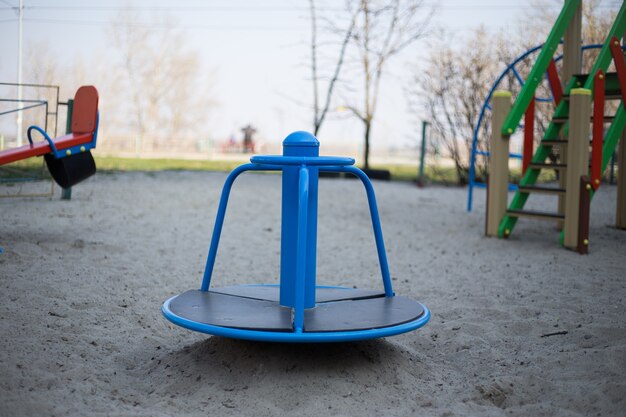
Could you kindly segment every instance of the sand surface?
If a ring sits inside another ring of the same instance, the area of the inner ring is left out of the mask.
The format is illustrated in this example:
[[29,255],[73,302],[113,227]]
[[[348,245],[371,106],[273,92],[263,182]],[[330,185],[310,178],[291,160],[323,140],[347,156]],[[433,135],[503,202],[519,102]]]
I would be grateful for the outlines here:
[[[465,189],[433,187],[420,190],[407,183],[375,183],[395,292],[421,301],[432,310],[432,319],[422,330],[374,341],[321,345],[296,345],[247,342],[208,336],[176,327],[163,318],[159,309],[164,299],[200,285],[221,187],[226,175],[221,173],[164,172],[99,175],[75,188],[72,202],[44,198],[0,200],[0,352],[0,416],[214,416],[229,415],[260,416],[380,415],[487,416],[624,416],[626,405],[626,232],[613,229],[616,187],[602,187],[592,204],[591,254],[585,257],[561,248],[552,223],[522,220],[509,241],[483,238],[484,192],[477,192],[475,213],[465,214]],[[280,212],[280,181],[277,175],[246,174],[235,184],[213,279],[216,285],[277,282],[279,266]],[[363,189],[356,181],[321,179],[318,254],[319,283],[380,289],[379,272]],[[549,209],[555,205],[549,197],[534,202],[535,207]]]

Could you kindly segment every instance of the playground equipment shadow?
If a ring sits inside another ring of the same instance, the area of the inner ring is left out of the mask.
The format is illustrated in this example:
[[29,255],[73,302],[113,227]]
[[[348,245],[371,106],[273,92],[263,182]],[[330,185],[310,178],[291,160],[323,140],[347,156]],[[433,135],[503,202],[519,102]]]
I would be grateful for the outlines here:
[[[254,343],[211,337],[173,326],[160,315],[162,300],[200,284],[224,172],[100,173],[76,187],[71,202],[48,198],[1,200],[0,245],[0,335],[0,415],[107,416],[254,415],[258,416],[379,415],[546,415],[622,415],[625,408],[626,340],[626,288],[624,283],[626,234],[607,226],[614,222],[615,187],[602,187],[592,205],[591,253],[585,257],[558,247],[558,233],[551,223],[519,222],[524,231],[505,241],[483,237],[484,192],[477,191],[475,212],[465,214],[465,189],[437,187],[418,189],[406,182],[375,182],[395,292],[424,302],[432,310],[432,321],[423,329],[396,337],[362,342],[323,345]],[[244,175],[233,190],[213,280],[219,286],[277,281],[280,246],[280,177],[273,175]],[[318,278],[321,284],[380,289],[379,274],[364,193],[355,181],[320,179]],[[537,209],[552,203],[538,198]]]

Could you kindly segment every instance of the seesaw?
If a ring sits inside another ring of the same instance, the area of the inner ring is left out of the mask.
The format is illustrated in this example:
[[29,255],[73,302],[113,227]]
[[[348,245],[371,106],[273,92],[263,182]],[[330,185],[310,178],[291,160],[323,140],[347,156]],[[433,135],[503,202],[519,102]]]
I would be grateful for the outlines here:
[[[252,156],[251,163],[237,167],[227,178],[222,191],[202,285],[199,290],[191,290],[168,299],[161,308],[164,316],[174,324],[196,331],[231,338],[279,342],[338,342],[369,339],[395,335],[417,329],[427,323],[430,317],[430,311],[420,303],[394,294],[390,277],[374,190],[367,175],[354,166],[354,158],[319,156],[319,141],[308,132],[294,132],[283,141],[283,155]],[[210,287],[212,275],[229,196],[234,180],[244,171],[282,171],[282,210],[280,285],[249,285],[222,287]],[[318,172],[342,172],[357,176],[364,184],[368,200],[383,284],[383,291],[316,285],[316,264],[318,185]]]
[[[98,92],[94,86],[81,86],[75,94],[73,109],[71,116],[71,133],[52,139],[40,126],[30,126],[27,131],[29,144],[15,148],[0,151],[0,166],[9,163],[37,156],[43,155],[50,174],[57,184],[63,188],[68,188],[93,175],[96,171],[95,162],[90,150],[96,147],[98,124]],[[38,132],[44,137],[45,141],[33,142],[32,131]]]

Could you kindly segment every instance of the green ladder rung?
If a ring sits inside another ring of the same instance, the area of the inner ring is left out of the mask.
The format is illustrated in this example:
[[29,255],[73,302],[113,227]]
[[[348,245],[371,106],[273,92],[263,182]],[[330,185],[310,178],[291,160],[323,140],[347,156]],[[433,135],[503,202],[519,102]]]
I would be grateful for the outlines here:
[[[621,91],[618,77],[616,72],[609,72],[605,74],[605,91],[615,90],[616,91]],[[576,87],[582,87],[586,85],[590,78],[590,74],[577,74],[573,75],[577,82]],[[564,97],[569,97],[569,95],[564,95]],[[593,80],[589,84],[593,84]]]
[[[511,233],[519,218],[505,214],[499,226],[498,233],[498,237],[506,237]],[[552,147],[551,145],[543,145],[541,141],[530,164],[543,164],[548,156]],[[510,210],[522,210],[530,194],[517,191],[514,196],[508,208]],[[519,186],[531,186],[535,184],[540,174],[541,169],[528,169],[520,181]],[[544,139],[558,137],[563,124],[556,124],[551,121],[544,135]],[[558,117],[569,113],[569,102],[562,99],[555,111],[554,115]],[[576,85],[574,77],[565,89],[567,93]]]

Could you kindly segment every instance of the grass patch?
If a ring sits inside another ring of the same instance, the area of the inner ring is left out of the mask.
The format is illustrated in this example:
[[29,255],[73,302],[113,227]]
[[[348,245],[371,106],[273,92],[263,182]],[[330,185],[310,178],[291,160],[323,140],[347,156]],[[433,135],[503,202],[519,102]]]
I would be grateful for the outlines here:
[[165,171],[163,170],[176,171],[188,170],[195,171],[219,171],[226,172],[230,171],[242,163],[238,161],[210,160],[193,160],[171,159],[152,159],[130,158],[108,157],[95,157],[96,165],[99,171]]
[[[418,176],[418,170],[417,166],[407,165],[404,164],[400,165],[389,164],[391,165],[372,165],[371,168],[374,169],[388,170],[391,174],[391,179],[395,181],[416,181]],[[437,167],[427,166],[425,169],[425,177],[429,182],[434,183],[456,184],[458,181],[455,169],[451,167]]]
[[[136,171],[148,172],[165,171],[208,171],[229,172],[244,162],[229,160],[195,160],[173,159],[149,159],[137,158],[103,157],[94,156],[98,172],[102,173]],[[42,158],[32,158],[15,162],[0,168],[0,179],[22,178],[26,177],[41,178],[50,178]],[[371,168],[389,170],[393,181],[416,181],[418,173],[417,166],[401,164],[391,164],[389,165],[372,165]],[[457,184],[458,180],[456,170],[452,167],[440,167],[426,166],[425,175],[429,183]],[[550,170],[543,170],[539,176],[538,183],[550,182],[556,179],[555,171]],[[518,183],[521,178],[521,173],[519,169],[512,169],[510,178],[512,182]]]
[[0,180],[8,180],[24,178],[49,179],[50,177],[44,162],[43,158],[30,158],[25,160],[14,162],[0,167]]

